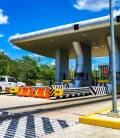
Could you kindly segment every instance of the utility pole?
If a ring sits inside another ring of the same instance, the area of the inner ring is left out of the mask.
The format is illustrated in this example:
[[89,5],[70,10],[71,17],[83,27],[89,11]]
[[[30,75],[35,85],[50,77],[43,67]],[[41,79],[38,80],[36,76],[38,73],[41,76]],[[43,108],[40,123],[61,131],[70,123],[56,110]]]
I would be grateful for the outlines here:
[[116,72],[115,57],[115,40],[114,31],[114,27],[113,12],[113,4],[114,0],[109,0],[110,10],[110,26],[111,40],[111,49],[112,63],[112,109],[111,113],[108,113],[108,116],[114,117],[118,116],[116,117],[119,117],[117,107],[117,99],[116,84]]

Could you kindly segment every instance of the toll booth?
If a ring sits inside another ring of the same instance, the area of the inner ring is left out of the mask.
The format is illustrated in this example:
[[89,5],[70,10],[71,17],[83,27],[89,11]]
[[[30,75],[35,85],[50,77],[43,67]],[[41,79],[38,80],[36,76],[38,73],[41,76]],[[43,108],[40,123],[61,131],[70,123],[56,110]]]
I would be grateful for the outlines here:
[[108,79],[109,71],[109,65],[107,64],[101,64],[103,65],[99,65],[98,68],[98,77],[104,80],[107,79]]
[[95,70],[93,76],[93,85],[98,86],[96,85],[108,84],[109,82],[109,78],[108,80],[109,76],[109,65],[107,64],[102,64],[98,66],[98,70]]
[[36,80],[36,86],[39,87],[43,86],[43,84],[40,80]]
[[[86,87],[87,86],[88,78],[88,73],[75,73],[74,76],[74,81],[77,83],[78,80],[78,84],[77,85],[81,87]],[[81,79],[81,83],[80,81]],[[74,83],[74,82],[73,81],[73,83]]]

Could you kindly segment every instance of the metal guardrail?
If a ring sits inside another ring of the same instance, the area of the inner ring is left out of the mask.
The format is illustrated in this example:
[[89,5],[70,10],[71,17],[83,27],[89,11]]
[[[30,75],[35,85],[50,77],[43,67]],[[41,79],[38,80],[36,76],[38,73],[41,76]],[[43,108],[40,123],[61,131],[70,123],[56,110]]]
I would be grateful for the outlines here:
[[64,95],[75,94],[91,94],[91,90],[90,87],[85,87],[81,88],[74,88],[64,89]]

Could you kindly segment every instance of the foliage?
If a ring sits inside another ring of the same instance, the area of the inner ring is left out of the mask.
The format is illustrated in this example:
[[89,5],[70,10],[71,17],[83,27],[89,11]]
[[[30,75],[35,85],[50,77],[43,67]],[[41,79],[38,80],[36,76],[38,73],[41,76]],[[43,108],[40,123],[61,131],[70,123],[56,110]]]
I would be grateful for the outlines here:
[[53,66],[44,65],[40,65],[39,72],[38,76],[37,74],[37,79],[39,79],[45,84],[43,85],[48,85],[50,80],[51,81],[52,81],[53,84],[55,81],[55,67]]
[[3,53],[1,51],[0,54],[0,75],[5,75],[9,73],[9,69],[11,61],[9,57]]
[[11,60],[8,56],[3,53],[0,53],[0,75],[7,75],[11,76],[15,78],[19,81],[22,81],[26,83],[27,84],[35,85],[36,80],[42,80],[40,81],[46,85],[48,85],[50,80],[54,83],[55,79],[55,68],[54,66],[44,65],[40,64],[41,60],[40,58],[34,58],[34,59],[28,56],[23,56],[22,59]]

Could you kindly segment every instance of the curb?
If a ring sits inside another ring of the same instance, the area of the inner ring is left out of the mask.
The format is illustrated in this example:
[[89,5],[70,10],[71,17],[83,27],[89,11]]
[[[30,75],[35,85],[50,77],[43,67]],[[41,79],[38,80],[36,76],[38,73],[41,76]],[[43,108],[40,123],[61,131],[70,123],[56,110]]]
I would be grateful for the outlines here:
[[[83,116],[82,115],[79,119],[79,123],[87,124],[92,125],[99,126],[103,127],[116,129],[120,129],[120,123],[120,118],[118,118],[116,120],[112,120],[111,117],[106,118],[96,117],[96,115],[106,112],[111,110],[111,108],[108,108],[104,110],[101,110],[97,112]],[[119,119],[119,121],[117,120],[118,119]]]

